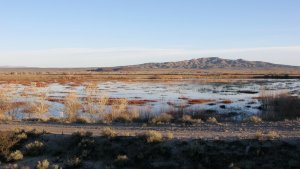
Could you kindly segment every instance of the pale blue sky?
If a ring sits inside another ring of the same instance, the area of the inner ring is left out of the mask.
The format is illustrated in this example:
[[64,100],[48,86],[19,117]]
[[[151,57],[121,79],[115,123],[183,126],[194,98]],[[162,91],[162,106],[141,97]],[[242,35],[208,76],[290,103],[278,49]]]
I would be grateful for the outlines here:
[[1,65],[54,67],[109,66],[141,63],[150,61],[154,62],[180,60],[201,57],[217,56],[227,58],[242,58],[252,60],[259,60],[289,64],[300,65],[300,1],[296,0],[184,0],[0,0],[0,53]]

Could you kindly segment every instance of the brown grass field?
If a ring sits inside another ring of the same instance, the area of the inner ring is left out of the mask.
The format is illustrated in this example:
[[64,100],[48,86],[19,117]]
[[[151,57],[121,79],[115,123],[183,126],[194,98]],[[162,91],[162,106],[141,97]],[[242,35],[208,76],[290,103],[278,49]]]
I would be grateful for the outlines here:
[[240,79],[263,78],[300,78],[300,69],[279,69],[257,70],[245,69],[247,70],[221,69],[202,70],[198,70],[192,69],[193,70],[167,69],[160,69],[142,70],[138,69],[134,70],[126,70],[112,71],[109,69],[106,71],[97,72],[95,68],[25,68],[0,68],[0,81],[15,83],[26,84],[32,82],[41,82],[50,83],[54,82],[63,83],[72,82],[101,81],[115,80],[124,81],[162,81],[192,79],[202,79],[208,82],[227,82],[226,78],[227,79]]

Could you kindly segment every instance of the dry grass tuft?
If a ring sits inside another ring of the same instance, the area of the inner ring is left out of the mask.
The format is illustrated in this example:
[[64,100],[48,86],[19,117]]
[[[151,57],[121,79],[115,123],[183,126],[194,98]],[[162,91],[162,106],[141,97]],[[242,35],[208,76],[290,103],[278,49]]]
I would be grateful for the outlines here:
[[9,93],[8,89],[2,88],[0,90],[0,120],[9,120],[10,118],[4,113],[8,113],[11,110],[12,106],[12,101],[11,101],[12,99]]
[[105,127],[101,132],[102,136],[106,137],[111,138],[115,137],[117,134],[118,133],[111,128],[107,127]]
[[104,113],[106,109],[107,104],[108,106],[109,101],[109,97],[107,95],[103,94],[102,94],[98,100],[99,110],[100,113]]
[[34,156],[42,154],[45,147],[45,144],[43,142],[37,141],[33,141],[35,142],[29,143],[26,145],[25,146],[27,154]]
[[152,118],[150,122],[154,124],[169,123],[170,123],[173,118],[173,116],[169,114],[165,113],[163,113],[159,115]]
[[128,160],[128,156],[126,155],[118,155],[116,160],[119,161],[127,161]]
[[261,131],[257,131],[255,134],[255,138],[259,140],[262,139],[263,135],[263,132]]
[[275,131],[269,131],[267,134],[268,139],[275,139],[280,137],[280,135]]
[[36,167],[36,169],[49,169],[50,164],[48,160],[46,159],[42,161],[38,161]]
[[17,143],[21,140],[17,137],[15,137],[15,133],[11,132],[0,132],[0,158],[5,158],[10,154],[10,150],[15,146],[17,145]]
[[166,137],[168,140],[172,140],[174,138],[174,134],[170,132],[167,132]]
[[41,115],[48,112],[49,110],[49,106],[46,99],[47,99],[47,93],[40,93],[38,96],[37,101],[34,102],[29,104],[29,108],[25,111],[28,113],[36,113],[38,116],[38,118],[41,118]]
[[112,111],[109,113],[105,114],[103,118],[105,122],[109,122],[110,123],[115,121],[120,122],[131,122],[139,117],[139,112],[134,110],[129,112],[127,106],[128,108],[128,100],[126,99],[115,99],[112,104]]
[[203,121],[200,119],[193,119],[191,115],[183,115],[182,118],[182,122],[187,123],[192,123],[190,124],[196,123],[200,123]]
[[251,116],[249,119],[250,122],[255,123],[255,124],[262,123],[262,119],[260,117],[256,116]]
[[10,152],[9,158],[8,156],[9,161],[18,161],[23,159],[23,155],[21,151],[17,150],[15,151],[11,153]]
[[147,142],[150,143],[161,142],[163,138],[162,134],[160,132],[152,130],[151,130],[147,132],[146,131],[145,135]]
[[207,120],[208,123],[217,124],[218,124],[218,122],[216,118],[214,117],[209,117]]
[[76,120],[78,117],[78,113],[81,107],[80,103],[78,99],[78,97],[76,93],[71,93],[65,97],[64,104],[64,111],[67,115],[67,121],[72,122],[76,121]]

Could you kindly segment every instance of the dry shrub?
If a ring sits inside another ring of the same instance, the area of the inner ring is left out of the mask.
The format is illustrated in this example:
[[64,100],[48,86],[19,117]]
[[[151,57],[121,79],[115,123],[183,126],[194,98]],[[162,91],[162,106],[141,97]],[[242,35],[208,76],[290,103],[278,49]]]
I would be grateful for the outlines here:
[[95,102],[95,99],[91,96],[87,96],[86,101],[86,102],[83,107],[85,113],[86,112],[91,114],[95,114],[97,111],[97,107],[95,106],[97,106]]
[[110,138],[115,137],[117,135],[116,130],[115,132],[112,128],[106,127],[101,131],[102,136]]
[[92,82],[88,83],[85,87],[85,93],[88,95],[93,96],[97,95],[98,91],[99,91],[98,84],[97,82]]
[[49,109],[49,105],[44,101],[40,101],[42,102],[35,102],[31,104],[30,103],[30,107],[29,111],[33,113],[44,114],[42,113],[47,113]]
[[270,139],[275,139],[280,137],[280,135],[275,131],[270,131],[267,133],[267,137]]
[[218,122],[216,118],[214,117],[209,117],[207,120],[208,123],[217,124],[218,124]]
[[129,159],[127,155],[118,155],[116,159],[114,160],[114,164],[116,167],[117,168],[126,168],[127,164]]
[[11,153],[10,152],[8,159],[11,161],[18,161],[23,159],[23,155],[21,151],[17,150],[15,151]]
[[127,155],[118,155],[116,160],[119,161],[127,161],[128,159]]
[[80,168],[82,165],[82,160],[80,158],[76,157],[69,159],[66,163],[66,167],[67,169]]
[[136,119],[136,114],[128,112],[127,113],[128,100],[126,99],[115,99],[113,102],[112,107],[112,111],[104,116],[104,120],[107,122],[119,121],[124,122],[131,122],[135,117]]
[[5,159],[7,159],[11,149],[18,144],[21,139],[17,137],[16,137],[14,132],[0,132],[0,160]]
[[187,123],[200,123],[203,121],[200,119],[193,119],[191,115],[183,115],[182,118],[182,122]]
[[67,121],[72,122],[76,121],[76,120],[78,117],[78,113],[81,107],[81,105],[78,99],[77,94],[72,92],[73,93],[71,93],[65,97],[64,102],[64,111],[67,115]]
[[96,103],[97,101],[96,96],[97,96],[99,92],[98,88],[98,84],[95,82],[90,82],[92,83],[88,83],[85,87],[86,101],[86,102],[84,106],[84,108],[83,106],[85,112],[95,114],[97,111],[97,103]]
[[173,116],[169,114],[165,113],[163,113],[159,115],[152,118],[150,122],[156,124],[167,123],[171,122],[171,121],[173,118]]
[[116,99],[113,101],[112,108],[112,113],[114,114],[118,114],[126,111],[128,104],[128,100],[124,98],[120,98],[122,99]]
[[107,95],[103,94],[104,95],[101,95],[98,101],[99,108],[99,112],[102,113],[104,113],[107,105],[108,105],[109,101],[109,97]]
[[38,161],[36,167],[36,169],[48,169],[50,165],[49,161],[46,159],[42,161]]
[[260,138],[261,140],[263,136],[263,132],[261,131],[257,131],[255,134],[255,138],[259,140]]
[[174,138],[174,134],[170,132],[167,132],[166,137],[168,140],[172,140]]
[[29,144],[25,145],[27,155],[28,154],[34,156],[42,154],[44,149],[45,149],[45,144],[43,142],[39,141],[35,141],[31,143],[27,143]]
[[260,117],[256,116],[251,116],[249,119],[250,122],[257,124],[262,122],[262,119]]
[[150,143],[161,142],[163,138],[161,133],[157,131],[151,130],[147,132],[146,131],[145,135],[147,142]]
[[36,118],[45,120],[46,121],[42,116],[43,114],[48,112],[49,110],[49,105],[47,101],[47,92],[41,92],[43,93],[38,93],[37,96],[36,101],[35,101],[31,103],[27,103],[27,107],[24,111],[25,113],[34,114],[36,115]]

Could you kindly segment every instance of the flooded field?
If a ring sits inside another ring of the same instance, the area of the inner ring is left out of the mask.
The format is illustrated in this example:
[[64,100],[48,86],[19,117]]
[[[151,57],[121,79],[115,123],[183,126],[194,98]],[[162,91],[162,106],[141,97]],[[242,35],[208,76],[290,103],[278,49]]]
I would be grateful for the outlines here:
[[123,107],[124,111],[133,112],[143,118],[148,118],[162,113],[166,113],[179,116],[186,114],[201,118],[207,118],[213,116],[219,117],[223,120],[230,119],[238,120],[247,117],[261,113],[261,103],[259,99],[262,93],[267,91],[273,93],[285,92],[293,96],[299,97],[300,91],[300,80],[296,79],[279,79],[275,80],[235,80],[225,83],[208,83],[198,80],[188,80],[177,82],[124,82],[116,81],[87,83],[79,84],[71,83],[63,84],[53,83],[49,84],[45,83],[33,83],[27,86],[19,84],[7,84],[3,83],[1,86],[2,100],[3,105],[6,98],[13,106],[4,113],[14,119],[40,118],[44,119],[55,118],[63,118],[68,116],[64,105],[66,96],[74,94],[81,106],[77,107],[79,116],[92,119],[96,121],[95,119],[101,119],[101,115],[114,111],[115,101],[125,99]]

